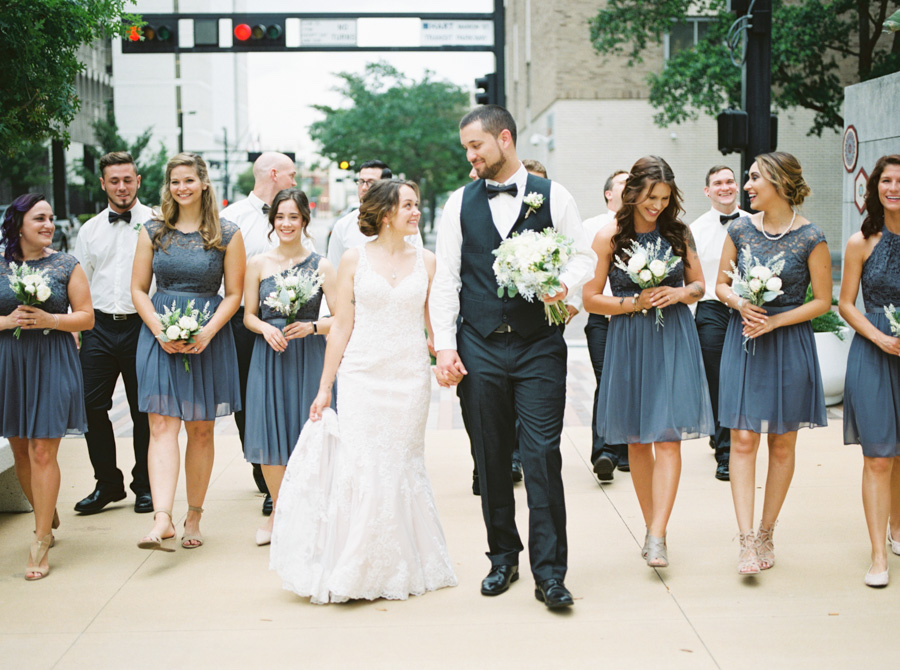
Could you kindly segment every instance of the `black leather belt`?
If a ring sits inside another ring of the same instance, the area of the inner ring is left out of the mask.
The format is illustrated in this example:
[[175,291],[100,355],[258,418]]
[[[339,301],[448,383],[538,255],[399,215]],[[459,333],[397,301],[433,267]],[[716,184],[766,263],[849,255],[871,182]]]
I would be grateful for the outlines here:
[[493,333],[500,334],[504,334],[513,332],[512,327],[507,324],[503,324],[494,330]]
[[124,314],[111,314],[103,312],[99,310],[95,310],[95,316],[108,320],[119,321],[126,321],[130,319],[138,318],[140,316],[136,313]]

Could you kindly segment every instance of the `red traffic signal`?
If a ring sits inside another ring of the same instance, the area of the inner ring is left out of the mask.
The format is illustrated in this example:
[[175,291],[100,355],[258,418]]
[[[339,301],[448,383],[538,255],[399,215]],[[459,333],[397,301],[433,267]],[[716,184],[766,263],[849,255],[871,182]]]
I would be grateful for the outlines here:
[[234,26],[233,33],[235,40],[240,43],[250,43],[250,45],[271,45],[274,43],[283,44],[283,26],[277,23],[271,23],[241,22]]

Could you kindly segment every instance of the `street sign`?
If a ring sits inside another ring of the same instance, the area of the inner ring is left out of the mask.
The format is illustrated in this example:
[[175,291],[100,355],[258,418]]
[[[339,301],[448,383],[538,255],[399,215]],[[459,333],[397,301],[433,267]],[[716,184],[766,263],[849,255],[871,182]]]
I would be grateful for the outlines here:
[[355,46],[357,42],[357,23],[355,19],[341,20],[319,20],[301,19],[300,24],[300,41],[302,46]]
[[468,21],[454,20],[421,20],[421,46],[492,46],[494,42],[494,26],[492,21],[484,21],[472,20]]
[[865,210],[865,199],[868,176],[864,169],[861,167],[854,180],[854,202],[860,214],[862,214]]

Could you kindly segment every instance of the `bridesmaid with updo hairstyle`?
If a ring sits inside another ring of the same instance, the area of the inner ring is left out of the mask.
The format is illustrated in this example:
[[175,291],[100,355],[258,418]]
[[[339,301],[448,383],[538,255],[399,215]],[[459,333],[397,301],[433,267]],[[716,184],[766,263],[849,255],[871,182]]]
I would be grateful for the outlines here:
[[[844,444],[861,444],[863,455],[862,498],[871,545],[871,565],[865,575],[864,584],[876,588],[887,586],[889,578],[885,534],[894,554],[900,553],[900,518],[900,466],[897,459],[900,454],[900,340],[892,333],[885,309],[900,309],[900,154],[881,156],[868,180],[865,200],[866,214],[860,231],[851,236],[846,247],[839,305],[841,315],[856,332],[849,351],[844,394]],[[865,315],[858,309],[856,304],[860,287],[862,289]]]
[[[731,488],[740,535],[739,574],[756,574],[775,565],[773,531],[794,473],[796,434],[801,427],[825,426],[827,422],[821,377],[810,320],[831,309],[831,260],[823,231],[796,211],[810,192],[796,157],[780,151],[757,156],[744,187],[757,214],[737,219],[729,228],[720,264],[716,295],[733,310],[725,337],[720,370],[719,417],[722,426],[731,428]],[[745,254],[750,254],[759,263],[769,267],[780,253],[784,263],[780,277],[783,294],[759,307],[734,293],[731,279],[726,273],[735,265],[741,268]],[[767,434],[769,455],[762,514],[757,534],[753,529],[757,453],[762,432]],[[807,288],[811,282],[813,299],[804,305]]]

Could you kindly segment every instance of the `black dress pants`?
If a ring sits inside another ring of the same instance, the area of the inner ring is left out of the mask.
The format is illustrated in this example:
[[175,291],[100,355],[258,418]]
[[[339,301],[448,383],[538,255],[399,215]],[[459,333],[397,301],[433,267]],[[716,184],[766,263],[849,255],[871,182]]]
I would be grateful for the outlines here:
[[[241,407],[246,408],[246,393],[249,371],[256,334],[246,328],[243,323],[244,311],[243,305],[230,320],[237,353]],[[241,443],[243,446],[245,434],[245,410],[234,411],[234,419],[238,429]]]
[[135,462],[130,488],[136,493],[150,493],[150,487],[147,466],[147,456],[149,440],[149,428],[147,414],[139,411],[135,357],[142,322],[138,314],[128,315],[127,319],[115,320],[112,316],[96,310],[94,329],[82,333],[80,360],[83,377],[88,430],[85,436],[97,485],[114,490],[124,490],[124,474],[117,468],[115,435],[109,413],[117,378],[122,375],[133,425],[133,445]]
[[603,368],[607,336],[609,325],[609,320],[605,315],[589,314],[585,332],[589,354],[594,372],[596,383],[593,405],[592,422],[592,440],[591,463],[593,463],[602,455],[609,457],[615,466],[621,460],[626,460],[628,453],[628,444],[608,445],[598,431],[597,415],[598,411],[599,389]]
[[721,302],[714,300],[708,300],[697,303],[695,319],[706,374],[715,426],[715,434],[711,437],[716,453],[717,461],[730,454],[730,429],[722,427],[719,422],[718,408],[719,390],[719,372],[724,341],[731,310]]
[[518,564],[518,556],[523,548],[515,523],[515,501],[510,473],[512,456],[517,440],[516,421],[520,424],[519,441],[529,512],[529,553],[532,572],[536,581],[565,577],[567,562],[566,518],[561,468],[560,441],[565,403],[567,347],[558,328],[546,336],[528,342],[516,333],[492,334],[485,338],[464,321],[458,332],[458,352],[468,372],[459,385],[459,393],[465,408],[464,418],[473,449],[481,485],[481,500],[492,566]]

